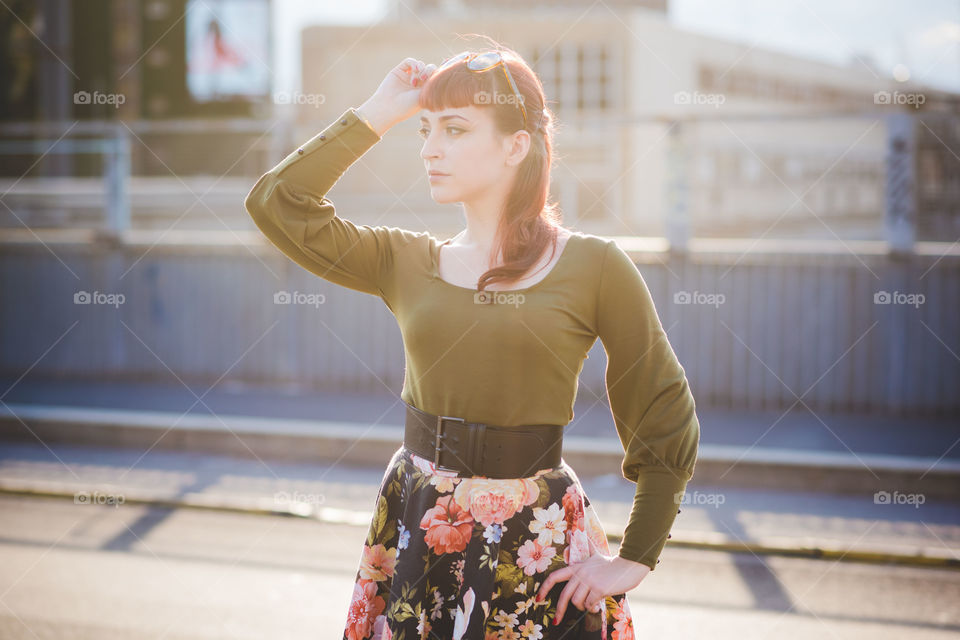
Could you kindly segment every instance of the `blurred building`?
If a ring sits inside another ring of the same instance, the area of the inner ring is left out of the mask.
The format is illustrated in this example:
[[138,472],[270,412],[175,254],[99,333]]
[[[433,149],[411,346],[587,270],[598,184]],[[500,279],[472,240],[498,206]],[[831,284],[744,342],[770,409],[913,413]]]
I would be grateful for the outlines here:
[[[223,227],[212,215],[242,219],[242,199],[249,182],[273,156],[271,127],[270,0],[10,0],[0,12],[0,74],[4,79],[0,100],[0,189],[17,218],[4,210],[0,227],[81,227],[99,225],[110,196],[102,177],[114,171],[126,178],[116,181],[128,190],[135,226],[167,227],[181,216],[196,226]],[[205,206],[196,204],[198,195],[212,191]]]
[[[668,220],[687,215],[693,236],[745,236],[882,238],[889,115],[896,113],[923,115],[927,124],[914,123],[918,139],[918,193],[937,191],[920,215],[920,237],[960,238],[960,180],[955,158],[937,139],[957,141],[958,96],[898,83],[864,61],[841,67],[676,29],[666,19],[666,2],[605,2],[588,9],[579,2],[395,1],[387,18],[372,26],[314,26],[303,30],[302,92],[297,108],[297,136],[303,140],[347,107],[362,104],[390,68],[408,56],[438,63],[456,51],[483,46],[483,40],[459,38],[457,34],[486,34],[518,51],[535,68],[561,123],[554,174],[555,198],[561,202],[567,223],[599,233],[618,235],[669,235]],[[463,224],[461,218],[431,201],[419,152],[421,142],[413,119],[394,128],[378,145],[390,149],[370,154],[344,177],[337,188],[346,211],[384,223],[451,231]]]
[[[0,227],[98,225],[112,192],[102,177],[132,175],[112,183],[126,187],[133,227],[251,228],[241,202],[253,179],[348,107],[363,103],[390,68],[408,55],[435,62],[484,42],[459,35],[485,34],[519,51],[533,65],[560,120],[552,186],[569,225],[606,235],[882,238],[885,212],[903,209],[915,223],[918,239],[960,239],[959,96],[894,81],[860,57],[844,68],[681,30],[668,24],[666,0],[609,0],[591,5],[571,0],[392,0],[385,17],[374,25],[309,27],[302,34],[302,87],[298,94],[271,91],[271,0],[9,0],[0,17],[0,70],[5,80],[0,99],[0,189],[17,216],[0,215]],[[344,214],[362,221],[430,229],[443,236],[463,225],[457,208],[432,202],[419,153],[422,143],[413,119],[398,126],[337,185],[335,194]],[[68,140],[101,140],[126,154],[68,150]]]

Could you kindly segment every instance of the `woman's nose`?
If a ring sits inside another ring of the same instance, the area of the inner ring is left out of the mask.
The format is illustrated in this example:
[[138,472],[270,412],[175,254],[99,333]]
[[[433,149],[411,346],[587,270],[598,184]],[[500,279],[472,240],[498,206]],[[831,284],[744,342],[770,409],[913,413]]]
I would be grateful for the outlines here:
[[429,141],[425,141],[421,149],[420,157],[424,160],[437,157],[438,155],[435,145],[432,145]]

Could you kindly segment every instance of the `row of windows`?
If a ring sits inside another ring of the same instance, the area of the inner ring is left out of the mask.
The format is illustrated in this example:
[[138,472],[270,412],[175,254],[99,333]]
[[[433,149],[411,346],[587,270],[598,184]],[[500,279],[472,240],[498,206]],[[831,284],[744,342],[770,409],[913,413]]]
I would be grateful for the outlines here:
[[577,112],[611,109],[616,106],[613,99],[613,60],[608,46],[602,43],[559,43],[549,48],[534,47],[526,58],[541,80],[550,107],[559,114],[572,108]]

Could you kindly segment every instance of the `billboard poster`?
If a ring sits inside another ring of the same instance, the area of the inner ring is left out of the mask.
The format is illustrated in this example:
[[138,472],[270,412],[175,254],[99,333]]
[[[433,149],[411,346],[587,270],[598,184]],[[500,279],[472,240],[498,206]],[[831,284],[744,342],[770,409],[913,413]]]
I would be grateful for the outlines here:
[[212,102],[245,98],[261,98],[270,95],[269,42],[269,5],[267,0],[188,0],[185,19],[186,38],[187,82],[189,93],[196,102]]

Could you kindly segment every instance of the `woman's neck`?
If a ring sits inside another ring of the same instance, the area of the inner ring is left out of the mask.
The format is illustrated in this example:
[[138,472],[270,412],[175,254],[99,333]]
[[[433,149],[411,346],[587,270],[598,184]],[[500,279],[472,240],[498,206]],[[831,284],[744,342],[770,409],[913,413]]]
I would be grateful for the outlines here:
[[499,221],[500,211],[489,203],[473,202],[464,204],[464,214],[466,222],[466,228],[454,238],[453,243],[462,248],[478,256],[486,256],[490,264],[496,264],[497,258],[493,253]]

